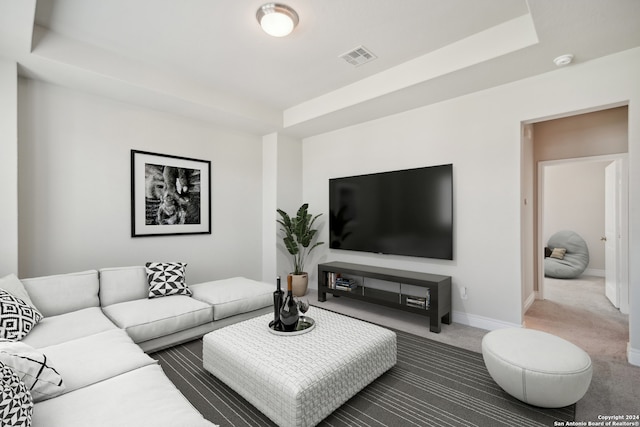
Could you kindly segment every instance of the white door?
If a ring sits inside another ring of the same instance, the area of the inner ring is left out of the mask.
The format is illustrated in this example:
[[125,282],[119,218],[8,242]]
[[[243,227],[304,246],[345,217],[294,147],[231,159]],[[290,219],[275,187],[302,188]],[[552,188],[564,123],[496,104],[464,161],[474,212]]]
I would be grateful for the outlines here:
[[618,191],[619,161],[614,161],[605,168],[605,234],[603,238],[605,245],[605,293],[607,297],[616,308],[619,308],[620,304],[619,273],[618,264],[618,203],[619,205]]

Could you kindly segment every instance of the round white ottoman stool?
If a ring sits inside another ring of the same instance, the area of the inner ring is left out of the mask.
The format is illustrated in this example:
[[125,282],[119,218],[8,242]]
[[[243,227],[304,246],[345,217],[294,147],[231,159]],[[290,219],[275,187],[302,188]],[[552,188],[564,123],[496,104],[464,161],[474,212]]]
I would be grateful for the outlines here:
[[514,328],[494,330],[486,334],[482,341],[482,352],[485,364],[490,374],[497,384],[514,397],[531,405],[550,408],[564,407],[575,403],[583,397],[589,387],[592,376],[592,367],[591,360],[587,353],[575,345],[557,336],[536,330]]

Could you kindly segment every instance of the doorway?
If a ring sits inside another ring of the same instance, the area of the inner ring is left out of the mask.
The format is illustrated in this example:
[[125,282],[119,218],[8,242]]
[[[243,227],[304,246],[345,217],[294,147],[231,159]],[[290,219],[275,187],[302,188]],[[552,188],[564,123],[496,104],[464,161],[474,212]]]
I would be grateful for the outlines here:
[[[628,288],[623,286],[622,271],[627,271],[626,260],[628,256],[621,242],[626,240],[626,222],[619,220],[627,216],[617,214],[628,211],[621,206],[626,199],[623,195],[626,181],[626,155],[620,154],[538,162],[538,213],[539,247],[544,248],[550,236],[558,231],[566,229],[576,232],[586,241],[591,259],[584,274],[572,279],[560,279],[544,276],[544,256],[539,257],[538,295],[535,301],[524,314],[524,327],[540,330],[562,337],[577,345],[599,360],[624,360],[629,336],[629,316],[615,307],[613,299],[628,306],[628,298],[622,298],[625,293],[628,297]],[[618,287],[617,298],[608,298],[605,283],[606,276],[612,276]],[[628,286],[628,280],[625,276],[624,283]],[[618,261],[611,263],[611,258]]]
[[[615,308],[619,308],[622,314],[628,314],[627,215],[627,169],[626,154],[606,155],[538,162],[538,248],[544,248],[551,235],[562,230],[571,230],[581,236],[586,242],[590,255],[589,264],[583,275],[601,277],[603,285],[603,292]],[[544,273],[544,257],[540,256],[537,264],[538,274],[537,299],[545,299],[545,285],[548,281]]]
[[[628,106],[619,104],[614,106],[595,108],[586,113],[569,113],[559,118],[538,119],[522,123],[521,150],[522,154],[521,169],[521,188],[522,200],[521,209],[522,321],[525,326],[525,313],[530,314],[530,308],[548,302],[544,299],[544,249],[546,242],[543,232],[543,207],[541,203],[544,193],[544,188],[539,175],[545,172],[539,165],[545,162],[555,162],[560,166],[563,162],[578,161],[622,161],[625,169],[628,147]],[[620,230],[622,252],[619,258],[620,283],[628,290],[628,230],[625,225],[628,221],[628,204],[626,190],[628,186],[628,176],[620,175],[621,201],[620,213],[624,219],[623,226]],[[564,320],[555,319],[556,335],[572,334]],[[552,184],[566,190],[567,198],[571,197],[570,187],[561,187],[563,182],[555,182]],[[623,323],[628,331],[628,316],[614,309],[617,314],[623,316]],[[556,307],[546,313],[563,313],[563,308]],[[544,321],[554,321],[553,314],[544,314]],[[628,296],[629,291],[621,290]],[[582,319],[590,318],[585,314]]]

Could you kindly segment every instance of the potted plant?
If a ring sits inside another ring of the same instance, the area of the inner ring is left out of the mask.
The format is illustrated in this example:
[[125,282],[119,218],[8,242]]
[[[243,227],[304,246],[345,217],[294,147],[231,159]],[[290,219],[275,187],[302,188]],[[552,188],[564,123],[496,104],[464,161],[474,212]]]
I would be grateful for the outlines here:
[[325,242],[317,242],[312,244],[318,230],[313,228],[314,222],[321,214],[314,216],[308,213],[308,204],[306,203],[299,208],[295,217],[290,216],[281,209],[276,209],[281,218],[276,221],[282,226],[280,230],[284,232],[283,241],[287,250],[293,257],[293,264],[294,270],[291,274],[293,275],[293,292],[295,296],[302,296],[307,293],[308,279],[308,274],[304,270],[304,265],[305,259],[311,251]]

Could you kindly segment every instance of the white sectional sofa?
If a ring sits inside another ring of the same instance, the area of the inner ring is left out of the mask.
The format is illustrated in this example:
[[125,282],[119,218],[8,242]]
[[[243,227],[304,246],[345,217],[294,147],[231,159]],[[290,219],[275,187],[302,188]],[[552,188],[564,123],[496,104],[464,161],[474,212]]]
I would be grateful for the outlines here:
[[150,352],[201,336],[215,329],[271,311],[275,286],[241,277],[207,282],[188,286],[194,296],[173,295],[171,299],[165,298],[149,299],[145,267],[135,266],[133,267],[107,268],[99,270],[100,283],[99,290],[99,298],[102,310],[111,321],[120,328],[125,330],[129,335],[143,350]]
[[146,353],[198,337],[214,329],[251,317],[271,312],[273,287],[269,284],[244,278],[236,278],[191,285],[192,296],[176,295],[149,299],[145,267],[112,268],[20,280],[33,304],[44,316],[21,341],[45,355],[48,364],[60,374],[64,389],[62,394],[35,403],[32,418],[32,427],[117,426],[148,427],[196,427],[214,425],[200,415],[167,378],[155,360]]

